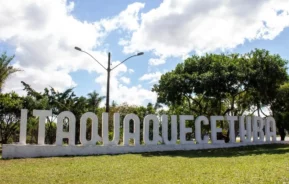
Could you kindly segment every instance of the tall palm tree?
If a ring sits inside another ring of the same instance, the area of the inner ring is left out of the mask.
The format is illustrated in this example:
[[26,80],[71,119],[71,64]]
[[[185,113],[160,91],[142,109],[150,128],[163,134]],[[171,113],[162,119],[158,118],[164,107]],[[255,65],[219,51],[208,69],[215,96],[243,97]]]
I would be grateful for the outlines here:
[[14,67],[9,65],[12,60],[13,60],[14,56],[10,56],[9,58],[6,54],[7,53],[3,53],[0,57],[0,94],[2,90],[5,82],[11,74],[16,73],[14,72],[20,71],[19,69],[15,68]]
[[92,91],[94,92],[88,93],[88,100],[87,98],[88,102],[89,110],[95,112],[96,112],[98,107],[99,107],[100,103],[105,97],[106,96],[100,96],[96,91]]

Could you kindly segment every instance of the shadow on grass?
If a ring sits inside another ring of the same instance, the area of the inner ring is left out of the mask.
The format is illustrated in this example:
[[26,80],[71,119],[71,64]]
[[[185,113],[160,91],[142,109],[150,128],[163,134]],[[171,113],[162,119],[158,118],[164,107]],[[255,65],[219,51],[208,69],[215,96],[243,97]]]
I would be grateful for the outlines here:
[[214,149],[201,150],[183,151],[176,151],[162,152],[142,153],[142,156],[147,157],[165,156],[174,157],[187,157],[191,158],[208,157],[230,157],[247,156],[260,155],[264,154],[268,155],[279,154],[284,154],[289,153],[289,145],[277,144],[273,144],[275,145],[264,145],[252,146],[248,146],[233,148],[228,148],[220,149],[222,148]]

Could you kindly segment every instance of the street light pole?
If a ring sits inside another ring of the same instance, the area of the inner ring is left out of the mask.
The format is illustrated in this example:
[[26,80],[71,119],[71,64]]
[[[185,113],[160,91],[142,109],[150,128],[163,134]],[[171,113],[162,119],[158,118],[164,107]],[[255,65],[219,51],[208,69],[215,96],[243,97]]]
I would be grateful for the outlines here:
[[142,55],[145,53],[141,52],[140,52],[135,55],[133,55],[127,58],[121,62],[117,65],[112,68],[111,67],[111,54],[109,51],[108,56],[108,67],[106,68],[97,60],[90,54],[88,52],[84,51],[80,48],[79,47],[75,47],[75,49],[81,52],[85,53],[95,60],[96,62],[102,66],[102,68],[104,68],[107,72],[107,85],[106,102],[106,112],[109,112],[109,107],[110,91],[110,72],[121,64],[128,60],[129,59],[133,57]]
[[110,76],[111,68],[110,70],[111,60],[111,55],[109,51],[108,56],[108,60],[107,75],[107,87],[106,102],[106,112],[109,112],[109,99],[110,95],[109,97],[110,93]]

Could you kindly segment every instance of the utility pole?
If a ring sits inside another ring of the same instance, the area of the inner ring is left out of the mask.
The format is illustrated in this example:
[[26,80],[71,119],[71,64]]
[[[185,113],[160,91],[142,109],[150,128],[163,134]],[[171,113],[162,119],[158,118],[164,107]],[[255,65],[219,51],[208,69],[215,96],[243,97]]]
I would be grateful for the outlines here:
[[75,49],[81,52],[85,53],[95,60],[99,65],[107,71],[107,84],[106,101],[106,112],[109,113],[109,108],[110,92],[110,72],[117,67],[129,59],[133,57],[140,56],[144,54],[143,52],[140,52],[127,58],[112,68],[111,67],[111,54],[112,53],[108,52],[108,65],[106,69],[99,61],[95,59],[92,55],[78,47],[75,47]]
[[110,69],[111,61],[111,55],[109,51],[108,56],[108,60],[107,75],[107,87],[106,102],[106,111],[108,114],[109,110],[109,101],[110,95],[109,97],[110,93],[110,77],[111,67]]

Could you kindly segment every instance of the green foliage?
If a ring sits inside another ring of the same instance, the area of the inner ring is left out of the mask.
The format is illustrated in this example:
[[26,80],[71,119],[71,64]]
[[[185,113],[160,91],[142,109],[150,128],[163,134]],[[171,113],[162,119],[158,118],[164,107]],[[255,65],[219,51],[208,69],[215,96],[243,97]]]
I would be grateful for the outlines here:
[[14,56],[10,56],[10,57],[5,54],[7,53],[3,53],[0,57],[0,94],[1,92],[5,82],[10,75],[18,71],[20,71],[19,69],[15,68],[12,66],[10,66],[11,62],[14,58]]
[[247,56],[249,61],[250,66],[249,71],[247,75],[248,81],[248,86],[255,94],[256,103],[259,103],[267,105],[272,103],[272,102],[276,97],[278,89],[284,82],[288,81],[288,76],[286,71],[287,69],[286,67],[287,61],[283,59],[278,55],[270,55],[269,51],[261,50],[255,50],[244,56]]
[[39,119],[31,116],[31,117],[28,118],[27,123],[27,143],[32,144],[37,144],[38,138],[38,125]]
[[100,96],[96,91],[91,92],[93,93],[88,93],[87,97],[88,96],[87,102],[88,100],[88,108],[90,112],[98,113],[97,112],[97,111],[102,100],[104,100],[105,97],[104,96]]
[[162,75],[159,84],[154,85],[153,89],[158,95],[158,102],[163,103],[169,106],[187,106],[193,114],[214,115],[226,114],[233,115],[242,115],[249,112],[256,107],[259,113],[262,107],[271,105],[275,99],[279,86],[288,80],[288,76],[286,72],[286,67],[287,61],[283,59],[278,55],[271,55],[268,51],[257,49],[249,53],[243,55],[235,54],[207,54],[203,56],[193,56],[187,59],[182,63],[178,64],[175,69]]
[[[175,69],[162,75],[158,84],[154,85],[152,91],[157,92],[157,102],[166,104],[169,108],[169,114],[173,113],[178,114],[191,114],[196,116],[203,115],[209,116],[216,115],[227,115],[238,116],[246,114],[252,114],[257,111],[260,117],[260,112],[266,116],[261,109],[264,107],[271,107],[282,95],[278,95],[279,87],[283,84],[288,81],[288,76],[286,70],[287,61],[283,59],[278,55],[273,55],[265,50],[256,49],[243,55],[237,54],[207,54],[203,56],[193,56],[187,59],[182,63],[178,64]],[[280,110],[282,115],[278,114],[279,119],[288,127],[289,123],[285,111]],[[224,123],[220,122],[219,126],[224,127]],[[286,97],[283,94],[283,100],[284,102]],[[289,112],[287,107],[286,112]]]
[[[33,109],[43,109],[52,110],[53,116],[48,118],[47,117],[46,130],[46,135],[45,142],[52,145],[55,141],[56,129],[56,124],[55,124],[58,114],[64,111],[71,111],[75,115],[76,119],[76,144],[79,144],[80,122],[81,115],[88,111],[93,112],[97,114],[99,118],[99,134],[102,135],[101,128],[102,117],[101,116],[105,109],[99,107],[100,103],[104,98],[94,91],[88,94],[88,98],[84,97],[78,97],[74,94],[73,89],[68,89],[63,92],[57,92],[54,88],[50,87],[45,89],[43,93],[37,92],[28,84],[22,81],[23,86],[25,91],[27,92],[27,96],[23,98],[23,107],[29,110],[28,130],[29,138],[28,142],[32,143],[36,143],[37,134],[38,126],[38,120],[32,114]],[[122,127],[122,122],[125,115],[132,113],[137,114],[142,122],[145,115],[150,114],[155,114],[156,112],[155,107],[159,107],[159,105],[154,106],[153,104],[149,103],[147,107],[139,106],[134,106],[126,104],[117,105],[115,101],[110,109],[109,120],[109,126],[110,138],[113,134],[113,114],[117,112],[121,114],[121,129]],[[91,135],[91,121],[92,120],[88,119],[87,138],[90,139]]]
[[285,83],[278,89],[277,96],[275,100],[272,104],[271,108],[273,113],[273,115],[276,121],[277,125],[278,128],[281,129],[283,128],[289,131],[289,91],[289,83]]
[[22,105],[22,99],[16,93],[12,92],[13,93],[1,94],[0,92],[0,138],[1,144],[7,144],[9,139],[14,135],[15,136],[17,132],[18,130],[19,132],[19,124]]
[[[45,139],[47,143],[52,144],[55,142],[55,135],[56,133],[55,122],[58,114],[64,111],[71,111],[75,115],[76,119],[76,143],[79,143],[79,133],[80,119],[81,115],[91,109],[92,107],[89,100],[84,97],[77,97],[74,93],[72,88],[68,89],[63,92],[56,91],[54,88],[50,87],[51,89],[45,88],[43,93],[37,92],[33,89],[29,85],[22,81],[24,88],[27,92],[27,97],[24,98],[24,107],[30,110],[30,114],[33,109],[43,109],[52,110],[53,117],[47,117],[46,134],[46,139]],[[96,92],[95,93],[90,94],[90,98],[93,95],[99,96]],[[98,100],[103,99],[100,96]],[[97,107],[93,106],[94,110]]]

